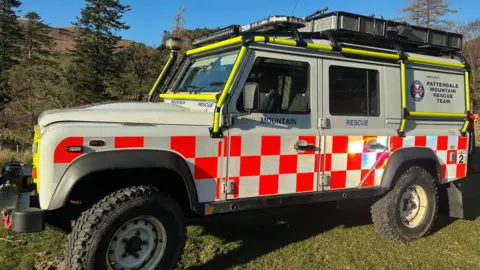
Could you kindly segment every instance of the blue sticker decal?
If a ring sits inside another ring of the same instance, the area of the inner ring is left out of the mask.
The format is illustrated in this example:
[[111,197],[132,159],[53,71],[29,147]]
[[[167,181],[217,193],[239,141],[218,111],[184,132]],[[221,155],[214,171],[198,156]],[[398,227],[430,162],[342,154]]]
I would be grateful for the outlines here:
[[416,80],[411,84],[410,90],[412,98],[417,102],[422,101],[425,95],[425,90],[423,85],[420,81]]

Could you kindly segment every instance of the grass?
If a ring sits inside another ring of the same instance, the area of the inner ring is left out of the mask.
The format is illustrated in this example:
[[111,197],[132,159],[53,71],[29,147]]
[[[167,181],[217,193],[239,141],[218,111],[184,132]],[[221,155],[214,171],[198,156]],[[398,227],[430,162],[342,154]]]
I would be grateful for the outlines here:
[[[188,228],[188,240],[179,269],[372,269],[436,268],[441,269],[480,269],[480,246],[477,241],[480,237],[480,210],[478,206],[480,195],[480,181],[473,176],[464,181],[464,188],[468,193],[465,201],[469,215],[467,220],[455,220],[441,215],[435,231],[431,236],[408,244],[395,243],[382,238],[375,233],[369,214],[369,201],[353,203],[341,202],[299,206],[240,213],[195,220],[190,220]],[[0,234],[0,269],[63,269],[62,258],[65,236],[50,229],[42,233],[27,235],[16,235],[1,229]]]
[[32,158],[32,154],[30,151],[26,151],[17,153],[14,151],[8,150],[2,149],[4,150],[0,150],[0,168],[3,168],[4,165],[9,162],[14,161],[27,162],[31,162]]
[[[468,219],[456,220],[441,215],[433,234],[418,241],[406,244],[391,242],[376,235],[369,213],[370,201],[315,204],[239,213],[189,221],[188,232],[188,239],[179,269],[373,269],[403,269],[407,268],[450,269],[480,269],[480,206],[480,175],[473,174],[464,180],[462,187],[465,192],[465,205]],[[14,234],[4,229],[0,229],[0,269],[65,269],[62,258],[66,236],[50,229],[41,233],[26,235]],[[14,154],[0,151],[0,165],[7,160],[18,160],[27,161],[30,157],[26,154],[19,157]],[[480,164],[480,150],[477,154]]]

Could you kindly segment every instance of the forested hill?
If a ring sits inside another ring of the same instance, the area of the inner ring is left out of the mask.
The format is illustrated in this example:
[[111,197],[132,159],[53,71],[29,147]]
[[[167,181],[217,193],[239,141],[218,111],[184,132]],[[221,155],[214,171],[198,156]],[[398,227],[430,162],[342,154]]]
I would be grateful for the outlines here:
[[[75,45],[75,39],[80,33],[79,28],[74,26],[56,27],[46,26],[48,34],[52,39],[53,43],[51,48],[48,48],[50,52],[56,55],[72,55],[72,51]],[[192,30],[184,29],[181,34],[187,44],[193,39],[206,35],[220,28],[213,29],[205,28],[197,28]],[[116,46],[122,49],[126,49],[136,43],[142,44],[131,40],[121,39]],[[163,35],[162,44],[158,44],[161,48],[166,39],[171,35],[170,31],[163,31]],[[19,19],[19,22],[23,25],[29,21],[24,19]],[[156,48],[151,47],[152,50]]]
[[[8,37],[0,40],[0,149],[18,145],[27,147],[31,144],[33,128],[39,115],[46,110],[72,107],[109,100],[123,101],[134,100],[141,96],[145,98],[161,71],[168,57],[169,53],[164,44],[167,39],[172,36],[180,38],[184,41],[182,52],[191,48],[193,39],[210,33],[218,29],[199,28],[190,30],[183,27],[183,11],[175,15],[175,26],[170,30],[158,29],[158,46],[149,46],[140,42],[125,39],[113,33],[130,30],[128,24],[120,20],[123,14],[130,9],[116,1],[86,0],[86,5],[81,11],[82,16],[70,26],[60,27],[53,27],[45,24],[39,13],[32,11],[20,18],[15,8],[21,8],[21,3],[17,0],[11,0],[14,8],[0,14],[0,36]],[[113,14],[104,10],[113,10],[119,14]]]
[[[80,33],[79,28],[74,26],[56,27],[46,26],[49,35],[53,40],[53,46],[49,49],[53,54],[62,55],[71,55],[71,52],[74,48],[75,43],[75,39]],[[122,39],[117,45],[121,48],[125,48],[132,44],[133,42],[129,40]],[[29,21],[24,19],[19,19],[19,21],[23,26]]]

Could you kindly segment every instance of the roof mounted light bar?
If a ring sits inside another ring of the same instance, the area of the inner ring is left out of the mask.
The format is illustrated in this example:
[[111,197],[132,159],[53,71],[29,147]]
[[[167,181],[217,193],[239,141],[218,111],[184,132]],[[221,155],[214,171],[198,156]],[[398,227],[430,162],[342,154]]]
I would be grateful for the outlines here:
[[240,31],[240,26],[238,25],[230,25],[230,26],[223,28],[218,31],[203,37],[198,38],[193,41],[192,45],[195,47],[214,42],[226,39],[226,38],[235,36],[239,35]]
[[194,47],[198,47],[224,40],[241,35],[246,35],[256,33],[271,33],[273,32],[285,35],[291,36],[293,31],[295,31],[306,26],[306,21],[299,18],[288,16],[270,16],[270,17],[257,21],[253,23],[241,26],[237,25],[231,25],[209,35],[195,39],[192,44]]
[[242,33],[249,32],[259,32],[278,31],[285,30],[296,29],[302,28],[306,26],[306,21],[302,19],[290,16],[281,16],[275,15],[277,16],[271,16],[267,18],[257,21],[253,23],[242,26],[241,29]]

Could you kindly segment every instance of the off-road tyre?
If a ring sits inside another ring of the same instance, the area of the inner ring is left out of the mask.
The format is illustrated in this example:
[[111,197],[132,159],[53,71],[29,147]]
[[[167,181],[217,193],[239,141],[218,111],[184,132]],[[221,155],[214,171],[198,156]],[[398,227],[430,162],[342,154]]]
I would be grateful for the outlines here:
[[131,186],[116,191],[104,197],[88,209],[82,212],[79,218],[73,222],[71,232],[68,236],[68,240],[65,259],[67,269],[93,269],[97,270],[108,269],[106,257],[108,246],[115,233],[126,222],[141,215],[151,215],[162,222],[166,230],[167,242],[164,255],[155,269],[174,269],[178,263],[182,254],[186,239],[186,228],[182,210],[177,202],[169,195],[150,186]]
[[[426,170],[419,166],[414,166],[406,169],[398,178],[394,183],[394,187],[383,197],[374,203],[371,208],[371,213],[376,232],[387,239],[402,242],[410,242],[429,235],[436,222],[438,211],[438,200],[437,183],[434,177]],[[426,213],[416,228],[410,228],[403,223],[400,216],[400,202],[403,194],[411,185],[417,185],[424,189],[427,199]]]

